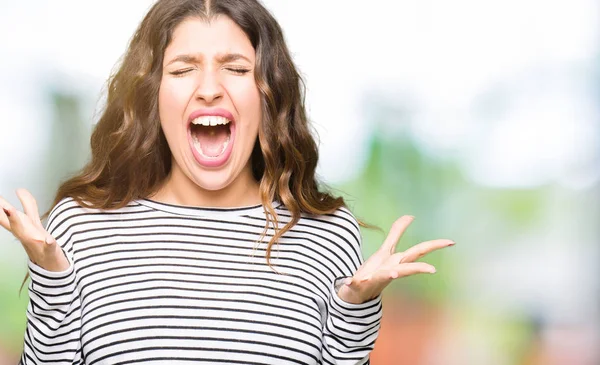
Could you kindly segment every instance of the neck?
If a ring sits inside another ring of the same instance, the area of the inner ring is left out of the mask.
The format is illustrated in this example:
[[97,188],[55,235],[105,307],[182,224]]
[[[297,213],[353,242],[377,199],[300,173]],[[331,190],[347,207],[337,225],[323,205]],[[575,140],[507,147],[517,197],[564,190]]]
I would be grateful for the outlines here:
[[249,164],[235,179],[235,180],[220,190],[208,190],[201,187],[191,180],[174,164],[172,169],[159,191],[149,198],[157,201],[170,204],[190,206],[219,207],[231,208],[236,207],[256,205],[261,203],[259,188],[259,184],[253,177]]

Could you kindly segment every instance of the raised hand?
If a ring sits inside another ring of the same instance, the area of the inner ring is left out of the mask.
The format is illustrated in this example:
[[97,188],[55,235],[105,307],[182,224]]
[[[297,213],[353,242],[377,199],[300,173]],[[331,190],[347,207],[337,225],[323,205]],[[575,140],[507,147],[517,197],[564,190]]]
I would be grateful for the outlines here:
[[16,193],[24,209],[24,213],[19,211],[13,207],[4,199],[0,195],[0,205],[3,209],[0,212],[0,225],[14,235],[22,244],[31,261],[44,269],[48,271],[58,272],[63,271],[69,268],[69,263],[61,248],[56,241],[44,228],[41,222],[37,204],[33,196],[26,189],[18,189]]
[[346,279],[338,292],[338,296],[346,302],[356,304],[363,303],[377,297],[390,282],[398,278],[421,273],[435,273],[435,268],[430,264],[414,261],[435,250],[454,245],[453,240],[439,239],[420,243],[402,252],[395,252],[399,240],[415,217],[409,216],[404,216],[395,221],[386,239],[379,249],[366,261],[362,265],[352,277]]

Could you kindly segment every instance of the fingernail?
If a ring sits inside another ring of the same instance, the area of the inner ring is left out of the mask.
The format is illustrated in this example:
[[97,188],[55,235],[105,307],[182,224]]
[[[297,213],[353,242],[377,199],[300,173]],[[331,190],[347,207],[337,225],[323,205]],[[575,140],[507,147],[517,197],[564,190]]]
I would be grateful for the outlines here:
[[3,208],[4,213],[8,216],[6,217],[10,217],[11,216],[9,211],[5,208]]
[[456,243],[453,241],[451,241],[451,243],[450,241],[448,245],[451,246],[455,245]]
[[344,284],[349,286],[349,284],[350,286],[352,282],[352,278],[347,278],[344,282]]

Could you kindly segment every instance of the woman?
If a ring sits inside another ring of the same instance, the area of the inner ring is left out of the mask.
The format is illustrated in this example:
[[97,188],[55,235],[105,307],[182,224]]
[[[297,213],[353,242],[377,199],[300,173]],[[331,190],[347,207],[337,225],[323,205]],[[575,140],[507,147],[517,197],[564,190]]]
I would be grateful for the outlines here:
[[45,229],[41,223],[35,199],[24,189],[16,191],[25,211],[21,213],[1,199],[0,223],[21,241],[29,257],[30,297],[22,363],[107,364],[185,362],[255,364],[367,364],[380,327],[382,290],[394,278],[435,270],[430,264],[413,262],[430,251],[453,244],[449,239],[424,242],[402,253],[394,253],[397,242],[413,217],[399,218],[379,251],[362,263],[359,225],[342,200],[320,190],[316,181],[317,149],[306,119],[301,80],[289,54],[279,24],[257,0],[160,0],[151,8],[134,35],[119,70],[109,80],[107,104],[91,138],[92,158],[81,172],[60,186]]

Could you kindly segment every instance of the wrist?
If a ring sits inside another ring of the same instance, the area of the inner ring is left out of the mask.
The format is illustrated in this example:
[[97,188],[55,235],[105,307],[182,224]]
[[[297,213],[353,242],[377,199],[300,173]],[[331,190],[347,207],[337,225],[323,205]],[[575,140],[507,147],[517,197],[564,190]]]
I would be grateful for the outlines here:
[[339,298],[343,301],[347,303],[354,304],[361,304],[365,301],[359,297],[357,292],[344,283],[348,277],[342,277],[334,280],[334,288],[335,292]]
[[367,301],[361,298],[360,298],[358,294],[348,286],[344,284],[345,285],[342,285],[337,293],[338,297],[345,302],[351,304],[361,304]]
[[46,270],[52,272],[61,272],[65,271],[70,267],[70,263],[61,247],[55,244],[55,252],[45,257],[43,261],[37,262],[35,264]]

